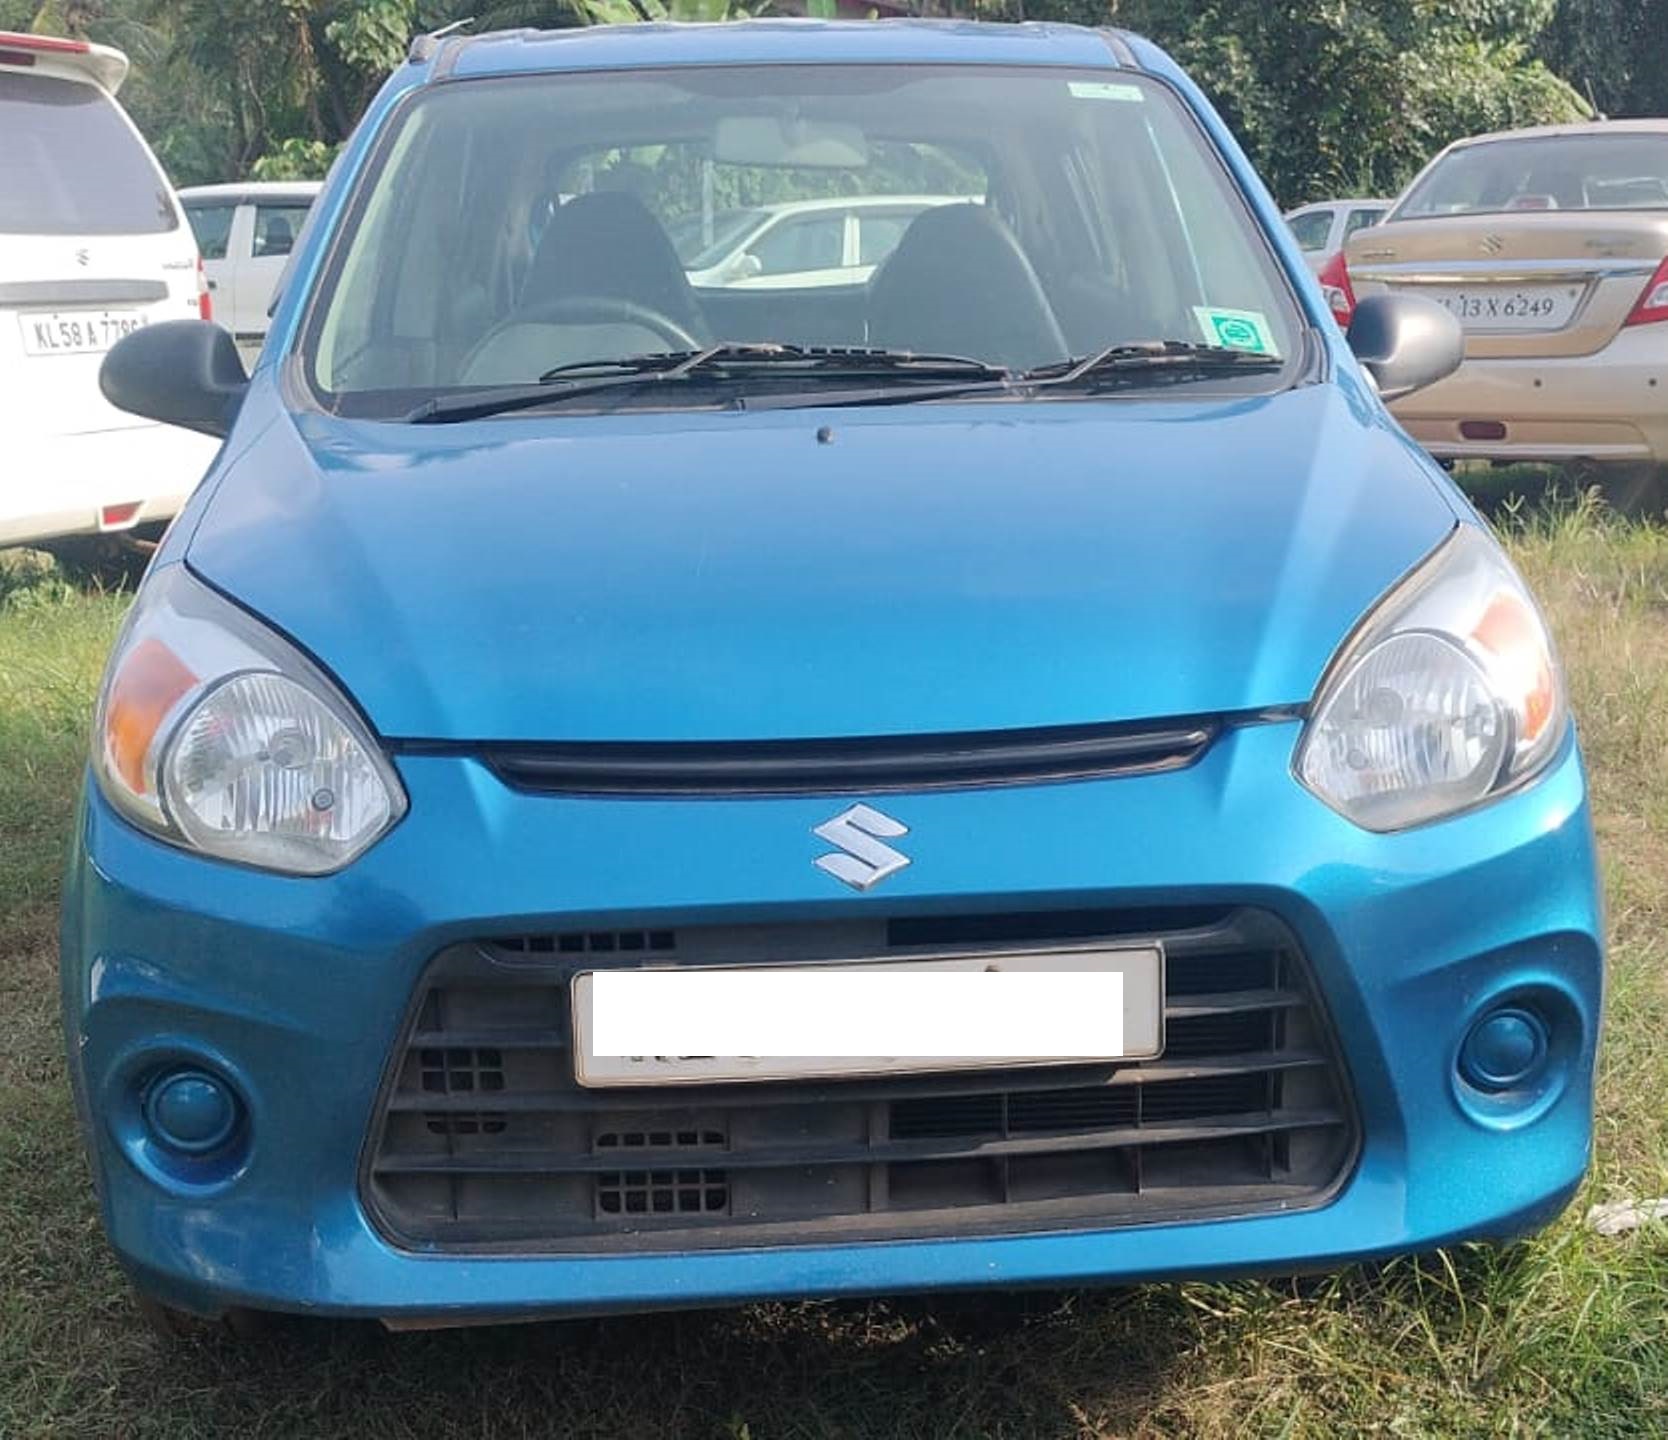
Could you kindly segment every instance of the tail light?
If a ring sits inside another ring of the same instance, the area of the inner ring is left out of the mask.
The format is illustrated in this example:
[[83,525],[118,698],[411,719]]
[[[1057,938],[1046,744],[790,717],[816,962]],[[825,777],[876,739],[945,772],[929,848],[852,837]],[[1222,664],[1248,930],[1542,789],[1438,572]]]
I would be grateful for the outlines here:
[[1630,326],[1660,322],[1668,319],[1668,259],[1664,259],[1651,278],[1624,324]]
[[1318,279],[1328,306],[1340,327],[1347,330],[1353,316],[1356,302],[1349,275],[1344,251],[1339,251],[1330,258],[1319,273]]
[[203,261],[199,255],[196,265],[198,293],[198,309],[200,318],[205,321],[213,321],[213,303]]

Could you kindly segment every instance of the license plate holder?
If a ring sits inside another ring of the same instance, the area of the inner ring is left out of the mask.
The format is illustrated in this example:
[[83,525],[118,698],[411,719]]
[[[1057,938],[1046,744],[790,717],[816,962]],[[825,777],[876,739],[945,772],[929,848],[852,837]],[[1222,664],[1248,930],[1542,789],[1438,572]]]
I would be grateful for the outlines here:
[[59,311],[22,311],[17,316],[24,355],[33,357],[106,353],[119,339],[148,324],[148,317],[141,311],[122,309],[87,309]]
[[1467,332],[1531,333],[1564,329],[1573,319],[1584,291],[1581,284],[1561,283],[1483,283],[1448,286],[1427,285],[1408,288],[1445,306]]
[[[1076,945],[1001,952],[975,951],[915,957],[766,965],[621,967],[577,972],[570,982],[576,1082],[590,1088],[873,1078],[880,1076],[1117,1063],[1156,1058],[1164,1049],[1164,954],[1161,946]],[[726,1038],[745,1031],[749,1050],[779,1051],[801,1037],[849,1039],[850,1045],[814,1045],[846,1054],[613,1054],[610,1038],[632,1030],[628,1040],[667,1038],[668,1024],[676,1024],[679,1039]],[[868,1049],[905,1029],[931,1042],[898,1047],[931,1053],[873,1054]],[[999,1043],[974,1054],[953,1054],[961,1044],[999,1036]],[[1054,1033],[1058,1043],[1030,1044]]]

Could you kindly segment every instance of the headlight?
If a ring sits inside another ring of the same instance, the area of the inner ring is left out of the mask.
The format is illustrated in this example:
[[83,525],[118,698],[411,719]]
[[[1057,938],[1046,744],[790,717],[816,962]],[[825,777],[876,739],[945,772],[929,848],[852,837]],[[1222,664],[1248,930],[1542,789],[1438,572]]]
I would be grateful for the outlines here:
[[1456,813],[1528,780],[1554,757],[1568,723],[1564,686],[1546,627],[1529,593],[1498,546],[1477,526],[1461,524],[1435,554],[1384,599],[1334,659],[1317,693],[1296,757],[1297,775],[1316,796],[1357,824],[1376,832],[1397,831]]
[[124,628],[106,670],[95,725],[92,765],[103,793],[128,819],[164,840],[222,859],[293,874],[318,875],[346,866],[397,821],[407,804],[392,768],[346,699],[306,656],[176,565],[151,577]]

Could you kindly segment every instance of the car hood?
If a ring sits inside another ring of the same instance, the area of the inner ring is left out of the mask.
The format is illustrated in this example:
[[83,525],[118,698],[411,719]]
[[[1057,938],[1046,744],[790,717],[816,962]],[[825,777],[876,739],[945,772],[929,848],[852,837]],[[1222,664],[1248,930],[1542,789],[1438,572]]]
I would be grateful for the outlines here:
[[1406,441],[1346,380],[1253,399],[988,404],[829,411],[526,417],[439,427],[348,421],[319,414],[244,416],[259,438],[232,459],[187,548],[199,574],[292,637],[337,676],[385,737],[441,740],[749,740],[984,731],[1242,711],[1307,700],[1333,652],[1368,607],[1453,527],[1455,510]]

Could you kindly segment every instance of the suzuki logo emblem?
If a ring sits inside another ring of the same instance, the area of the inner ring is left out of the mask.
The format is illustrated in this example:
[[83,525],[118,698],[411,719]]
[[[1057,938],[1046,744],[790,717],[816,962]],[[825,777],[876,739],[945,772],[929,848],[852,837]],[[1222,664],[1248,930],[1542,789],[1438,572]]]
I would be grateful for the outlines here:
[[910,864],[910,858],[883,842],[907,834],[908,827],[867,805],[859,803],[814,829],[815,835],[837,847],[837,852],[821,856],[815,862],[818,867],[854,889],[864,891]]
[[1484,237],[1479,246],[1483,253],[1490,255],[1497,255],[1505,248],[1505,239],[1498,234],[1490,233]]
[[79,265],[85,267],[90,263],[90,254],[87,248],[77,248],[74,252],[74,257]]

